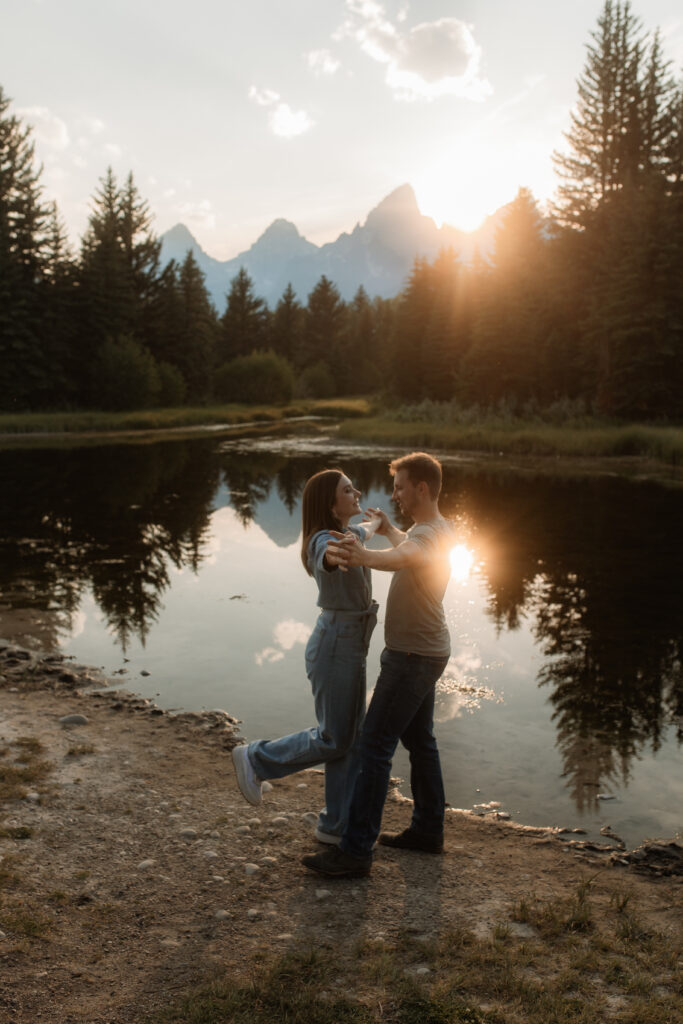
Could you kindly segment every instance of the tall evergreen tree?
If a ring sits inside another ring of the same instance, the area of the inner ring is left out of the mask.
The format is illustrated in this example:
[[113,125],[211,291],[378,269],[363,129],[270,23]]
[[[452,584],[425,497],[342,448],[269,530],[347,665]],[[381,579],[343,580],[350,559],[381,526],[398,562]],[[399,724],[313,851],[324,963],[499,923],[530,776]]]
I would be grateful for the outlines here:
[[304,368],[322,361],[331,366],[341,357],[340,347],[346,316],[346,308],[337,287],[323,274],[308,297],[303,337],[297,358],[297,364]]
[[14,115],[9,114],[10,102],[0,87],[0,408],[29,408],[35,403],[37,394],[47,386],[51,370],[48,359],[41,346],[39,298],[39,285],[45,262],[45,244],[49,212],[41,197],[40,169],[36,167],[30,130]]
[[225,312],[221,320],[221,332],[219,346],[219,362],[223,363],[237,356],[246,355],[257,349],[266,347],[269,314],[265,301],[255,295],[252,279],[242,266],[236,276],[232,279]]
[[271,319],[270,330],[270,346],[274,352],[293,363],[297,352],[301,344],[304,325],[304,311],[290,282],[286,288],[277,304],[276,308]]

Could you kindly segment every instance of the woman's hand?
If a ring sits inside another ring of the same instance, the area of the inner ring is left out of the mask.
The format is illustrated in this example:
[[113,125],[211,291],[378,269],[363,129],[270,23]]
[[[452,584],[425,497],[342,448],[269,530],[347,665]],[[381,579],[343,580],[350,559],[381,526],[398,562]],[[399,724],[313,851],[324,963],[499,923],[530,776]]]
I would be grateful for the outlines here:
[[386,513],[382,509],[369,507],[364,513],[364,518],[361,524],[367,532],[368,536],[372,536],[375,534],[386,535],[390,529],[391,525],[390,521]]

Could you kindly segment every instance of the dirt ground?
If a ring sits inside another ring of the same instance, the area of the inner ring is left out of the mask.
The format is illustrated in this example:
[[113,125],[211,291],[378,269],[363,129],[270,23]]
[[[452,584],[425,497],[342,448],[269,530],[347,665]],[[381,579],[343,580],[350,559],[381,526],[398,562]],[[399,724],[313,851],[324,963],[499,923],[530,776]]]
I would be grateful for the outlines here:
[[[302,854],[318,847],[313,837],[314,817],[322,802],[322,773],[309,771],[275,783],[258,808],[246,804],[238,792],[229,751],[241,739],[233,721],[223,713],[172,716],[139,699],[122,693],[82,691],[97,680],[56,656],[47,658],[0,644],[0,765],[48,764],[0,807],[0,1020],[9,1024],[126,1024],[142,1020],[196,982],[222,969],[247,972],[257,955],[335,943],[341,954],[362,939],[406,934],[432,937],[455,925],[486,938],[500,922],[510,922],[515,904],[531,894],[543,898],[571,893],[585,878],[601,875],[602,900],[625,888],[634,894],[642,916],[660,931],[681,932],[683,876],[640,871],[605,852],[582,847],[577,837],[452,811],[447,814],[445,855],[438,857],[379,848],[369,879],[328,882],[307,872],[298,862]],[[393,790],[385,812],[385,828],[405,826],[411,804]],[[66,715],[84,715],[85,724],[63,723]]]

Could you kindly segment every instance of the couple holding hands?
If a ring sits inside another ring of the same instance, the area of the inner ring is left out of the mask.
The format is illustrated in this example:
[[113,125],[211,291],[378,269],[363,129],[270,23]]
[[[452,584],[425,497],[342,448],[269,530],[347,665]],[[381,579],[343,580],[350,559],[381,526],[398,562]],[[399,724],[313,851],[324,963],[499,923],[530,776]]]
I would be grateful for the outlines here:
[[[391,461],[394,499],[414,524],[406,533],[396,528],[382,510],[369,508],[361,525],[349,525],[352,518],[362,513],[358,501],[360,493],[340,469],[325,469],[308,479],[302,497],[302,562],[318,585],[320,614],[306,648],[306,669],[312,688],[318,725],[275,740],[259,740],[235,748],[232,754],[240,792],[251,804],[259,804],[263,780],[279,778],[323,763],[325,767],[325,804],[314,835],[327,849],[302,857],[305,867],[329,877],[356,877],[369,875],[375,843],[431,853],[442,852],[445,799],[439,755],[433,729],[434,689],[450,657],[450,641],[442,604],[450,572],[450,551],[454,543],[453,525],[440,514],[438,503],[442,478],[440,462],[421,451]],[[393,754],[400,739],[410,754],[410,781],[414,804],[410,827],[397,834],[381,832],[381,818],[388,791]],[[371,569],[392,572],[385,613],[385,647],[381,655],[379,676],[366,713],[366,657],[379,606],[372,600]],[[390,549],[371,550],[363,543],[376,533],[389,539]]]

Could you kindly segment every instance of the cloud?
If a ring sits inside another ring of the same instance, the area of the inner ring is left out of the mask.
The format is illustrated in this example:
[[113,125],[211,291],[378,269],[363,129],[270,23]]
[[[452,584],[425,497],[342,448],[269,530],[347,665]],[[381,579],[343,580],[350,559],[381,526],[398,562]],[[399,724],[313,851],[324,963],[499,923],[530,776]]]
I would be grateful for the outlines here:
[[270,89],[259,89],[253,85],[249,91],[249,98],[251,99],[260,106],[268,106],[277,103],[280,98],[279,94]]
[[312,51],[307,54],[307,59],[309,67],[317,77],[325,75],[329,76],[334,75],[340,66],[340,62],[326,49]]
[[183,219],[208,229],[214,229],[216,225],[215,215],[213,211],[211,202],[206,199],[196,202],[187,202],[177,205],[176,209],[178,213]]
[[386,82],[399,100],[431,99],[451,95],[472,100],[482,100],[492,92],[490,83],[480,75],[481,49],[476,42],[470,26],[456,18],[448,17],[406,28],[401,17],[398,25],[389,20],[383,6],[375,0],[347,0],[346,5],[350,16],[342,28],[342,34],[355,39],[370,58],[386,66]]
[[63,120],[52,113],[45,107],[30,107],[18,109],[17,113],[33,127],[35,137],[43,145],[56,150],[65,150],[70,142],[67,126]]
[[314,122],[305,111],[294,111],[289,104],[282,102],[279,94],[273,90],[262,89],[252,86],[249,91],[249,96],[257,105],[271,108],[268,119],[272,131],[276,136],[284,138],[293,138],[306,132],[314,126]]
[[105,153],[109,156],[116,158],[120,157],[122,155],[122,151],[121,147],[117,144],[113,143],[106,143],[103,147]]

